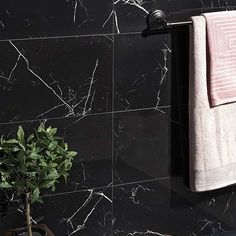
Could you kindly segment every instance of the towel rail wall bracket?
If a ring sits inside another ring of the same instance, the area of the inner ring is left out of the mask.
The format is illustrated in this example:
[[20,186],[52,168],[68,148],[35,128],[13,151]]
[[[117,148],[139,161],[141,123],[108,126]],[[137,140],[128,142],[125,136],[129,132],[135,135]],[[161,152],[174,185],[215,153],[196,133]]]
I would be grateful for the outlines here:
[[187,21],[177,22],[168,22],[166,19],[166,14],[161,10],[154,10],[147,15],[146,20],[147,28],[142,32],[142,36],[145,37],[152,35],[159,34],[168,33],[172,31],[174,27],[179,26],[183,26],[192,24],[192,22],[191,20]]
[[[192,24],[191,20],[176,22],[168,22],[167,19],[166,14],[161,10],[157,9],[157,10],[152,11],[148,14],[146,18],[146,22],[147,28],[142,32],[142,36],[145,37],[152,35],[160,34],[165,33],[169,33],[174,31],[178,31],[183,29],[186,27],[177,27],[180,26],[184,26]],[[220,6],[222,7],[217,7],[202,9],[195,9],[198,11],[193,14],[193,15],[197,15],[201,12],[210,12],[223,11],[227,11],[230,9],[226,6]],[[236,6],[232,6],[230,10],[236,9]]]

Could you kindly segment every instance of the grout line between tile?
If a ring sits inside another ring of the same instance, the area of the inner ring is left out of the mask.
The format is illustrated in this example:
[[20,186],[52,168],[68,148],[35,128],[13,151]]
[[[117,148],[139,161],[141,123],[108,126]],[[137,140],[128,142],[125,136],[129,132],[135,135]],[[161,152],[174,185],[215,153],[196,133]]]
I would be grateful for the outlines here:
[[115,94],[114,90],[115,86],[115,21],[114,17],[115,7],[114,0],[113,2],[113,10],[112,23],[113,39],[112,58],[112,119],[111,140],[111,147],[112,153],[111,158],[112,156],[112,164],[111,173],[112,177],[111,196],[112,201],[111,212],[111,235],[114,235],[114,195],[114,186],[113,188],[114,180],[114,141],[114,137],[113,133],[114,127],[114,120],[115,98]]
[[[154,181],[158,181],[171,179],[171,176],[167,176],[167,177],[154,178],[152,179],[136,181],[124,183],[112,185],[98,187],[83,189],[78,190],[74,191],[69,191],[57,193],[48,194],[42,195],[43,198],[50,197],[61,196],[69,194],[73,194],[82,192],[86,192],[90,190],[96,190],[109,189],[109,187],[112,191],[112,197],[113,195],[113,189],[117,187],[133,185],[131,184],[137,184],[146,183]],[[20,199],[16,199],[11,202],[15,202]]]
[[167,176],[165,177],[155,178],[146,180],[142,180],[138,181],[130,182],[118,184],[113,185],[113,187],[117,187],[130,185],[135,184],[150,182],[155,181],[159,181],[167,179],[170,179],[171,177],[172,176]]
[[[158,112],[158,109],[175,108],[182,108],[187,106],[187,104],[183,104],[181,105],[177,105],[171,106],[171,105],[155,107],[141,108],[126,110],[122,110],[106,112],[96,113],[87,114],[86,116],[88,117],[93,116],[105,115],[114,114],[125,113],[141,111],[157,110]],[[81,115],[76,115],[78,116],[64,117],[54,117],[50,118],[32,119],[24,120],[5,122],[0,122],[0,126],[3,125],[13,124],[24,123],[40,121],[44,120],[48,121],[52,120],[67,119],[71,119],[75,118],[82,117]]]
[[83,189],[75,191],[71,191],[58,193],[52,194],[46,194],[41,197],[44,197],[59,196],[67,194],[70,194],[82,192],[86,192],[92,189],[92,190],[107,189],[111,188],[112,192],[112,197],[113,195],[113,188],[117,187],[126,186],[134,184],[147,183],[147,182],[158,181],[169,179],[171,178],[171,176],[167,176],[167,177],[154,178],[152,179],[136,181],[124,183],[118,184],[99,187]]
[[22,38],[16,38],[0,39],[0,42],[5,42],[10,40],[11,41],[24,41],[39,40],[56,39],[63,39],[76,38],[93,37],[110,36],[128,35],[137,35],[137,34],[141,35],[142,32],[140,31],[136,31],[138,32],[131,32],[115,33],[108,33],[94,34],[74,35],[56,36],[40,37]]
[[92,189],[95,190],[103,189],[107,189],[111,188],[113,191],[113,188],[117,187],[130,185],[135,184],[145,183],[155,181],[159,181],[169,179],[171,178],[171,176],[168,176],[164,177],[156,178],[145,180],[136,181],[124,183],[105,186],[98,187],[92,188],[83,189],[75,191],[61,192],[62,193],[48,194],[42,196],[44,197],[57,196],[62,195],[76,193],[81,192],[85,192]]

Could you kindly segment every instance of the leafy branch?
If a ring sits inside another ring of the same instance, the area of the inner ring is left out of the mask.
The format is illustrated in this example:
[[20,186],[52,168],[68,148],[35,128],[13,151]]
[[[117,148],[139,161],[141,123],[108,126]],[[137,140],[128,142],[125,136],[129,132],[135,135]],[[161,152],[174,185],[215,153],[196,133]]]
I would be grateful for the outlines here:
[[15,138],[9,139],[5,139],[2,135],[0,142],[0,187],[6,189],[12,189],[16,190],[18,196],[23,195],[28,196],[27,201],[31,203],[38,202],[43,202],[41,196],[41,190],[50,188],[54,192],[57,186],[54,186],[58,183],[60,178],[64,178],[66,183],[69,173],[68,173],[72,166],[73,159],[77,154],[77,152],[68,150],[68,144],[64,142],[63,138],[56,136],[57,132],[57,128],[53,128],[50,126],[46,128],[44,122],[27,137],[22,127],[20,125]]

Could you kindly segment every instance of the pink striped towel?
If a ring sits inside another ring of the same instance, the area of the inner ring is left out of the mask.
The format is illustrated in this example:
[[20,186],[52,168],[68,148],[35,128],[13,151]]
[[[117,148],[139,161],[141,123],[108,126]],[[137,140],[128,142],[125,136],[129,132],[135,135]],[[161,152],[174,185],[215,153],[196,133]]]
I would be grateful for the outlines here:
[[212,106],[217,106],[225,103],[236,102],[236,11],[226,11],[222,12],[207,13],[203,14],[205,18],[207,26],[207,36],[209,55],[209,92]]

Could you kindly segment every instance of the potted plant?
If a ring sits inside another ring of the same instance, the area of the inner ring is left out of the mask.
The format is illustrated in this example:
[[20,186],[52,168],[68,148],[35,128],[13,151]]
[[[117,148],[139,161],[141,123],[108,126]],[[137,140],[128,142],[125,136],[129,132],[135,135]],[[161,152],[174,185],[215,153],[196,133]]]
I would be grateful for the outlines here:
[[62,177],[66,181],[69,174],[68,173],[72,166],[72,162],[77,153],[74,151],[69,151],[67,143],[65,143],[63,138],[56,136],[57,129],[50,126],[46,128],[44,123],[41,123],[37,129],[34,129],[33,133],[26,137],[24,130],[20,125],[15,138],[5,139],[2,135],[0,142],[0,187],[4,189],[12,189],[16,191],[18,197],[23,197],[25,200],[26,226],[24,229],[14,230],[15,233],[9,233],[6,235],[26,235],[30,236],[39,235],[54,235],[46,232],[46,231],[50,232],[45,225],[32,226],[31,213],[31,204],[35,202],[43,202],[41,195],[42,190],[50,188],[53,191],[55,191],[55,186]]

